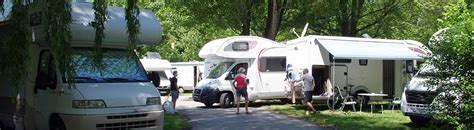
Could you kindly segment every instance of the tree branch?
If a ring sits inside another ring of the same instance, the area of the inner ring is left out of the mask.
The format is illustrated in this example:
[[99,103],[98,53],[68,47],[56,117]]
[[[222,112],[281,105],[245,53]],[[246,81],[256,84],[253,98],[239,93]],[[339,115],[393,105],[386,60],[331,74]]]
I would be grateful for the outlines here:
[[392,3],[391,5],[384,7],[385,10],[382,15],[377,17],[375,21],[364,26],[358,29],[357,30],[357,31],[361,31],[373,26],[374,25],[380,22],[391,12],[397,7],[399,3],[398,2],[396,3]]

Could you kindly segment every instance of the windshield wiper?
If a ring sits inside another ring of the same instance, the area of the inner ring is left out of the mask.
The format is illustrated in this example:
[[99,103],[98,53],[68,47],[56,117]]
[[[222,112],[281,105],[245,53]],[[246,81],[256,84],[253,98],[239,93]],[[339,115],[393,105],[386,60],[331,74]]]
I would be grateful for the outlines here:
[[94,80],[98,80],[90,77],[75,77],[72,79],[81,79]]
[[130,79],[122,78],[101,78],[108,81],[130,81]]

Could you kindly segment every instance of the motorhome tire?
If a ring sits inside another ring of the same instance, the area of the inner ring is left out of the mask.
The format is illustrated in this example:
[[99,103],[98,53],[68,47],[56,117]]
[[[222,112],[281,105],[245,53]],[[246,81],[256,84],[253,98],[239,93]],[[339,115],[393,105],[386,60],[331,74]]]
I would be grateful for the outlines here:
[[204,103],[207,108],[208,106],[208,108],[213,106],[213,103]]
[[58,116],[54,116],[50,121],[50,130],[66,130],[66,127],[62,119]]
[[219,104],[220,102],[220,107],[223,108],[227,108],[231,106],[233,101],[232,96],[231,94],[227,93],[222,93],[220,97],[220,101]]
[[185,90],[181,87],[178,89],[179,93],[184,93]]
[[418,125],[423,125],[428,123],[431,119],[427,117],[417,116],[409,116],[410,119],[413,124]]
[[368,105],[367,104],[370,99],[369,97],[365,96],[358,96],[359,93],[368,93],[364,91],[358,91],[351,96],[355,97],[355,99],[357,103],[356,105],[358,106],[360,105],[360,101],[361,103],[363,99],[364,100],[364,104],[362,104],[364,107]]

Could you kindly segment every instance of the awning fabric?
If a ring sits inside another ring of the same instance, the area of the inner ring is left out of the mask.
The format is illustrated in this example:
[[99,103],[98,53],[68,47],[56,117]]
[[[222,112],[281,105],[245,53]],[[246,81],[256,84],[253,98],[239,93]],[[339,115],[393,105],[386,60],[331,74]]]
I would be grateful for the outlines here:
[[333,55],[335,59],[356,59],[395,60],[413,60],[422,59],[418,53],[411,51],[407,45],[406,45],[404,40],[394,40],[376,39],[356,38],[334,37],[323,37],[325,36],[316,38],[317,42],[318,42],[328,51]]

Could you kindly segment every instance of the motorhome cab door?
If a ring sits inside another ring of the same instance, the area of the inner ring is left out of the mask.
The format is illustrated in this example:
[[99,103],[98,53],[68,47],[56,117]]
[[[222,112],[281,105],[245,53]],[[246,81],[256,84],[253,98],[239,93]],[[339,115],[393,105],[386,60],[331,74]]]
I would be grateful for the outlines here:
[[[248,72],[248,62],[238,62],[234,64],[228,72],[225,78],[226,83],[225,81],[224,84],[223,82],[224,86],[230,86],[231,88],[235,87],[232,85],[233,80],[235,76],[236,75],[238,74],[238,70],[240,67],[244,67],[247,71],[246,72]],[[248,73],[246,73],[247,76]]]
[[35,100],[34,109],[35,117],[34,115],[35,120],[35,124],[40,128],[47,128],[49,116],[51,112],[55,109],[54,106],[56,106],[58,95],[56,89],[58,85],[58,80],[56,68],[52,55],[48,50],[41,50],[38,64],[36,80],[34,88]]

